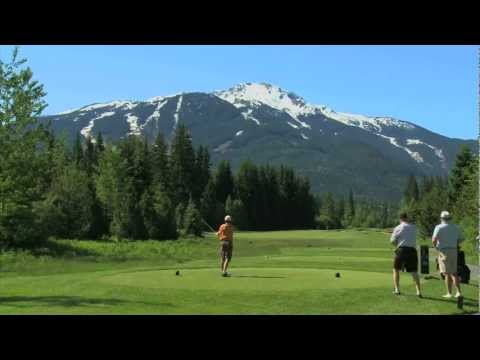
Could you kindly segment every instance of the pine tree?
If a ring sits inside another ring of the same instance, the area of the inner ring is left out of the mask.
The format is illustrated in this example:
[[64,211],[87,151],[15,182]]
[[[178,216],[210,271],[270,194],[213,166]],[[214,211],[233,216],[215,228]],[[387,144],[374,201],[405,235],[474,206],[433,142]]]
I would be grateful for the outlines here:
[[468,174],[471,173],[471,168],[476,165],[474,159],[473,155],[470,149],[466,146],[462,146],[456,158],[455,164],[450,173],[450,176],[448,180],[448,194],[449,206],[453,206],[453,205],[458,198],[463,188],[466,184],[466,180],[468,179]]
[[95,149],[97,153],[97,160],[99,156],[102,153],[105,148],[105,147],[102,134],[101,132],[98,132],[97,137],[95,143]]
[[238,193],[238,197],[244,205],[247,211],[248,216],[247,223],[248,230],[257,230],[262,224],[259,223],[258,216],[258,209],[259,195],[258,197],[259,183],[258,172],[257,167],[247,160],[241,165],[237,175],[236,186]]
[[230,195],[227,199],[225,207],[225,212],[230,215],[231,215],[234,225],[237,229],[243,230],[247,228],[248,223],[246,222],[248,221],[247,217],[248,215],[242,201],[237,199],[233,201]]
[[410,175],[407,182],[406,188],[404,192],[404,199],[406,203],[407,204],[411,204],[414,202],[418,201],[419,195],[419,190],[418,185],[416,179],[413,175]]
[[336,213],[334,200],[332,195],[329,191],[325,196],[323,200],[323,205],[321,210],[321,214],[323,214],[325,218],[325,227],[327,230],[336,228],[338,225]]
[[201,237],[203,233],[202,232],[204,225],[202,221],[201,215],[194,202],[191,198],[185,212],[184,221],[184,229],[186,234],[192,235],[196,236]]
[[73,157],[76,165],[80,167],[83,167],[84,163],[84,154],[83,150],[81,137],[79,132],[76,133],[75,141],[73,149]]
[[86,171],[88,176],[91,176],[95,169],[97,165],[97,161],[96,156],[94,145],[90,136],[89,135],[86,139],[85,150],[83,155],[84,167]]
[[164,191],[165,191],[167,195],[171,195],[171,193],[169,167],[168,150],[163,134],[159,133],[157,136],[151,152],[152,169],[153,179],[153,183]]
[[213,178],[211,178],[206,186],[201,199],[200,204],[200,211],[203,218],[208,224],[214,228],[222,222],[224,212],[224,208],[222,204],[217,201],[216,194],[216,188],[215,183]]
[[176,206],[175,211],[175,220],[177,229],[184,229],[184,220],[185,216],[186,206],[184,203],[180,203]]
[[446,188],[441,186],[442,183],[435,181],[430,191],[423,196],[415,211],[415,220],[421,237],[426,238],[430,238],[433,233],[434,227],[438,224],[440,212],[445,209],[445,203],[446,205],[448,200]]
[[225,204],[226,200],[229,195],[233,195],[234,191],[234,180],[230,166],[229,161],[224,160],[219,163],[216,171],[215,180],[217,196],[217,199],[220,203]]
[[354,200],[353,191],[350,189],[348,197],[348,200],[346,204],[346,207],[344,215],[343,224],[344,227],[348,227],[352,225],[355,215],[355,204]]
[[171,143],[170,152],[170,181],[172,192],[172,199],[174,203],[178,204],[182,202],[187,204],[194,188],[195,162],[195,155],[190,135],[184,125],[180,124],[176,129],[174,136]]

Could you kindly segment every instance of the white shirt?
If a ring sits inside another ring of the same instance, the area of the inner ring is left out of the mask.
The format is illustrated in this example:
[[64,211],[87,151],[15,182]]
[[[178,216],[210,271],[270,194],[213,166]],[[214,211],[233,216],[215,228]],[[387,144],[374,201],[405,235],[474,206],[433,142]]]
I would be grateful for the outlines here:
[[433,234],[433,238],[438,238],[438,242],[436,247],[439,249],[456,249],[459,243],[463,241],[464,239],[463,235],[458,227],[454,224],[443,222],[436,226]]
[[402,222],[394,229],[390,239],[391,243],[400,247],[409,247],[416,248],[416,226],[405,222]]

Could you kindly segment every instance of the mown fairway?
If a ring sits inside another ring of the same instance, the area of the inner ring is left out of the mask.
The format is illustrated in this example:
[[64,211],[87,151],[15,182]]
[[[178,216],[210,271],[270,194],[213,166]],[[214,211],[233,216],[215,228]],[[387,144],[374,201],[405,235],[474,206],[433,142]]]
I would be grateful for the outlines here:
[[[431,273],[436,279],[422,279],[424,299],[417,299],[410,276],[403,272],[401,276],[401,297],[392,296],[391,268],[393,251],[388,242],[388,234],[382,231],[370,230],[366,231],[303,231],[238,233],[235,237],[234,254],[230,278],[220,277],[217,241],[211,233],[206,238],[163,242],[107,243],[84,241],[57,241],[52,248],[35,255],[6,253],[0,256],[0,314],[457,314],[478,312],[478,279],[464,286],[464,310],[457,310],[455,300],[443,300],[444,285],[434,268],[432,255]],[[175,270],[180,270],[180,276],[175,275]],[[336,272],[340,272],[340,278],[335,277]],[[469,264],[476,260],[469,258]]]

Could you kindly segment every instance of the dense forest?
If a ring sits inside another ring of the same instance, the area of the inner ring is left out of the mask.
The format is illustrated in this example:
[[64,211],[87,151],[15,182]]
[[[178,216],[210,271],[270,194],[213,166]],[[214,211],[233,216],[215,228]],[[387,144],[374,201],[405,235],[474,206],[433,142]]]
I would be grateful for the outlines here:
[[48,126],[41,125],[37,120],[46,106],[43,86],[32,79],[32,70],[23,67],[25,60],[18,60],[16,50],[10,63],[0,62],[0,245],[23,247],[36,246],[51,236],[69,239],[174,239],[187,234],[201,236],[203,231],[218,227],[226,213],[232,215],[236,228],[243,230],[331,229],[357,227],[393,227],[396,223],[399,210],[407,210],[418,225],[422,236],[429,237],[442,209],[450,210],[472,243],[478,231],[478,159],[466,147],[462,150],[448,179],[432,178],[417,179],[410,176],[401,204],[378,203],[374,201],[356,200],[354,194],[347,190],[345,198],[335,198],[330,194],[313,197],[308,179],[297,175],[292,168],[256,165],[249,161],[244,162],[237,173],[233,175],[229,162],[223,161],[213,170],[208,149],[201,146],[194,148],[188,128],[179,123],[169,144],[160,133],[152,145],[139,136],[132,136],[114,143],[104,143],[101,133],[85,139],[78,134],[74,146],[66,145],[65,136],[55,136]]

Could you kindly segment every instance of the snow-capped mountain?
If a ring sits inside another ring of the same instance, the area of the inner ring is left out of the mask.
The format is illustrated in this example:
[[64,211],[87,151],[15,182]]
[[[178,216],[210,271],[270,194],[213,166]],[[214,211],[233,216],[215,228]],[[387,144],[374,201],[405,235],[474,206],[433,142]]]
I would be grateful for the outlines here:
[[331,191],[337,193],[346,193],[351,188],[359,195],[381,198],[398,198],[407,175],[445,175],[452,166],[459,147],[464,143],[476,149],[477,142],[449,138],[432,132],[408,122],[388,117],[375,117],[337,112],[327,106],[310,104],[298,95],[269,84],[261,83],[243,83],[226,90],[209,93],[182,93],[169,96],[160,96],[144,101],[115,101],[108,103],[90,105],[55,115],[43,117],[44,121],[51,121],[53,129],[57,132],[66,131],[70,139],[79,131],[84,137],[95,136],[99,131],[109,141],[132,135],[141,135],[152,142],[160,131],[169,139],[180,122],[188,126],[191,130],[194,143],[209,146],[214,164],[221,159],[229,159],[235,169],[246,158],[259,163],[283,164],[291,166],[310,177],[313,190],[318,192]]

